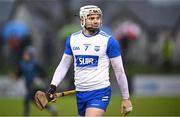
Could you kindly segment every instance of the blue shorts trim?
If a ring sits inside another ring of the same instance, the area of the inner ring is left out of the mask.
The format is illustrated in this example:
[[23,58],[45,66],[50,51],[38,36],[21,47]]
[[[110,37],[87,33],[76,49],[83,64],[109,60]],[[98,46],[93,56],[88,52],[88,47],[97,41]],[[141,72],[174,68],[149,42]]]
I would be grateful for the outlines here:
[[76,98],[78,110],[78,112],[80,116],[84,116],[85,114],[85,112],[87,108],[92,108],[90,107],[102,109],[105,111],[106,111],[108,105],[111,97],[111,88],[110,86],[108,87],[96,90],[90,91],[77,91],[76,94]]

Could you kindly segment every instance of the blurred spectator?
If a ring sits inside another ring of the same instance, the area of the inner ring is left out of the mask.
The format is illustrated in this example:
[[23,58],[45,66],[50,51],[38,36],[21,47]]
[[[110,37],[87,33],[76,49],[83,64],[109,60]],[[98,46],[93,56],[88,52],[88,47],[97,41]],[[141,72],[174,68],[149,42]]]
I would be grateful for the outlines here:
[[22,50],[23,52],[24,47],[31,44],[31,40],[27,26],[22,22],[21,21],[13,20],[11,21],[10,21],[6,24],[5,25],[2,33],[3,39],[6,44],[8,44],[8,45],[10,52],[10,56],[12,65],[17,65],[22,55]]
[[127,20],[120,24],[119,25],[115,31],[115,37],[119,40],[121,47],[122,51],[122,55],[123,55],[125,59],[124,59],[126,63],[127,58],[126,58],[128,51],[131,42],[133,42],[137,39],[141,32],[140,28],[139,28],[138,24],[135,23]]
[[[45,73],[41,66],[34,60],[35,48],[32,46],[27,46],[23,53],[22,59],[19,64],[19,66],[17,72],[17,77],[20,78],[22,76],[25,80],[26,94],[24,98],[24,116],[29,116],[29,113],[30,101],[34,101],[34,96],[36,91],[39,90],[45,90],[45,85],[44,80],[46,80],[41,78],[44,78],[46,74]],[[57,115],[57,112],[55,107],[51,106],[47,106],[47,110],[53,115]]]
[[165,40],[162,47],[163,61],[163,68],[167,69],[168,67],[168,70],[170,66],[171,68],[171,63],[173,54],[174,44],[171,39],[168,38],[166,39]]
[[0,55],[1,57],[1,53],[3,45],[3,43],[2,32],[2,28],[0,24]]
[[44,61],[44,66],[47,68],[51,66],[52,64],[54,51],[53,44],[54,44],[53,41],[53,34],[52,36],[50,32],[50,35],[47,31],[45,34],[43,43],[44,43],[42,48],[43,52],[43,58],[45,62]]

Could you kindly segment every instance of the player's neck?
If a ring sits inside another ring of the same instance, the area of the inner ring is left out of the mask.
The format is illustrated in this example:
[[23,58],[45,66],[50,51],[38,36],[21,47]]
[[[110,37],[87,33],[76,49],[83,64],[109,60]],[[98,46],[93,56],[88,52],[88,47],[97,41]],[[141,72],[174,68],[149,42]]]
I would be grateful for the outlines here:
[[96,35],[99,31],[100,30],[92,31],[85,29],[83,29],[83,33],[87,36],[91,36]]

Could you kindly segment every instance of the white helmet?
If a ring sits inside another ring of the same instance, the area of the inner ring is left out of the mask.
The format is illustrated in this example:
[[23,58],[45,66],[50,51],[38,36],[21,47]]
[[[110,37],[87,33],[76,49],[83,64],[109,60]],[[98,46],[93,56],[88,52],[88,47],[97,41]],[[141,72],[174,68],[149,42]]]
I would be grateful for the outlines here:
[[101,10],[98,6],[92,5],[87,5],[82,7],[81,6],[79,14],[80,18],[83,18],[84,20],[81,24],[82,27],[86,26],[85,25],[85,19],[86,19],[88,15],[95,13],[100,15],[101,17],[102,15],[102,11]]

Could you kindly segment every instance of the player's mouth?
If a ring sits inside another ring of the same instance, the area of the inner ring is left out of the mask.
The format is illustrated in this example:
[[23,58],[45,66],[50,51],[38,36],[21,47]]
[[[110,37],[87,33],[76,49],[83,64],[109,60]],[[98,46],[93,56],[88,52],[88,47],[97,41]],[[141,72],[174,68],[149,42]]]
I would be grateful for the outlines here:
[[95,28],[99,28],[99,25],[94,25],[91,27]]

